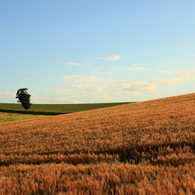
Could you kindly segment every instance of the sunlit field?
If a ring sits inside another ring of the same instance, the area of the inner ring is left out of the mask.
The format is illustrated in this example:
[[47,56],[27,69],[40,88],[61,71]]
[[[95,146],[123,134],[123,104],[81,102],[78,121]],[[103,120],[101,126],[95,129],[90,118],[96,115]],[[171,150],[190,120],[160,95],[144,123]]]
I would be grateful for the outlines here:
[[[37,194],[64,195],[82,194],[93,195],[105,195],[109,194],[128,195],[146,195],[155,194],[162,195],[166,194],[174,195],[195,194],[195,156],[194,152],[195,144],[195,93],[143,102],[121,105],[110,107],[57,115],[52,115],[30,120],[14,122],[4,122],[0,124],[0,194],[5,195]],[[47,112],[54,112],[52,109]]]
[[32,104],[30,109],[29,110],[25,110],[21,105],[22,104],[12,104],[0,103],[0,123],[4,122],[17,121],[32,119],[45,117],[46,116],[57,115],[62,114],[66,114],[83,111],[88,110],[115,106],[124,104],[128,104],[126,102],[123,102],[119,103],[101,103],[81,104]]

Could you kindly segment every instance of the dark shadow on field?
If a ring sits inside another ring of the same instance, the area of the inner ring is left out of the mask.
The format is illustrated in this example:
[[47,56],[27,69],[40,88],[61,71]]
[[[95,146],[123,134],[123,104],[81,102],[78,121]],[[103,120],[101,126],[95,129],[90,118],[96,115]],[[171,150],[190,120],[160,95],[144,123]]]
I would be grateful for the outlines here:
[[12,110],[4,109],[0,109],[0,112],[11,113],[22,114],[37,115],[55,115],[66,114],[70,114],[67,112],[68,113],[54,112],[49,112],[35,111],[27,111],[29,110],[23,111]]

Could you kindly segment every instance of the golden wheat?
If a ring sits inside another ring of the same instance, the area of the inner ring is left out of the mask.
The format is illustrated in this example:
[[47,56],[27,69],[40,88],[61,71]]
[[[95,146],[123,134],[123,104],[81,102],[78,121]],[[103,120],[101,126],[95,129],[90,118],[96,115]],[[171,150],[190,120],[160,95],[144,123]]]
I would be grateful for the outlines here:
[[195,94],[189,94],[187,95],[179,96],[131,104],[76,113],[72,114],[49,117],[27,121],[0,124],[0,194],[80,194],[189,194],[195,194],[195,172],[194,163],[195,157],[194,153],[195,143]]

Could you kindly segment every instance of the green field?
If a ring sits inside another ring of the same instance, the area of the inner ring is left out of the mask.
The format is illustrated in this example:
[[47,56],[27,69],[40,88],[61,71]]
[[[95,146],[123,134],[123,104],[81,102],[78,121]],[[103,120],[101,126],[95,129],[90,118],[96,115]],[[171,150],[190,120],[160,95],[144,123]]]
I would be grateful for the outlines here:
[[22,104],[1,103],[0,104],[0,123],[5,122],[9,122],[25,120],[39,118],[53,115],[66,114],[83,111],[95,109],[108,107],[131,103],[129,102],[122,102],[118,103],[100,103],[80,104],[32,104],[30,109],[29,110],[25,110],[21,105]]

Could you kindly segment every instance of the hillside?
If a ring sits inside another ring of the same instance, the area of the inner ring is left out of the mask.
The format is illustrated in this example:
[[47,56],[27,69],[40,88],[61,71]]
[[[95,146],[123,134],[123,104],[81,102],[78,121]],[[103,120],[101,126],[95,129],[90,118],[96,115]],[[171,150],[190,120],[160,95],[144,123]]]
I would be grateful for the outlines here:
[[195,165],[194,161],[195,157],[194,151],[195,145],[195,93],[185,95],[166,98],[149,101],[123,105],[112,107],[55,116],[18,122],[4,123],[0,124],[0,194],[92,194],[195,194],[195,187],[193,184],[195,181]]
[[77,112],[89,110],[102,108],[115,106],[124,104],[128,104],[128,102],[119,102],[115,103],[99,103],[79,104],[32,104],[30,109],[29,110],[25,110],[21,105],[22,104],[0,103],[0,123],[10,122],[15,121],[19,121],[31,119],[42,118],[47,116],[63,114],[67,114]]

